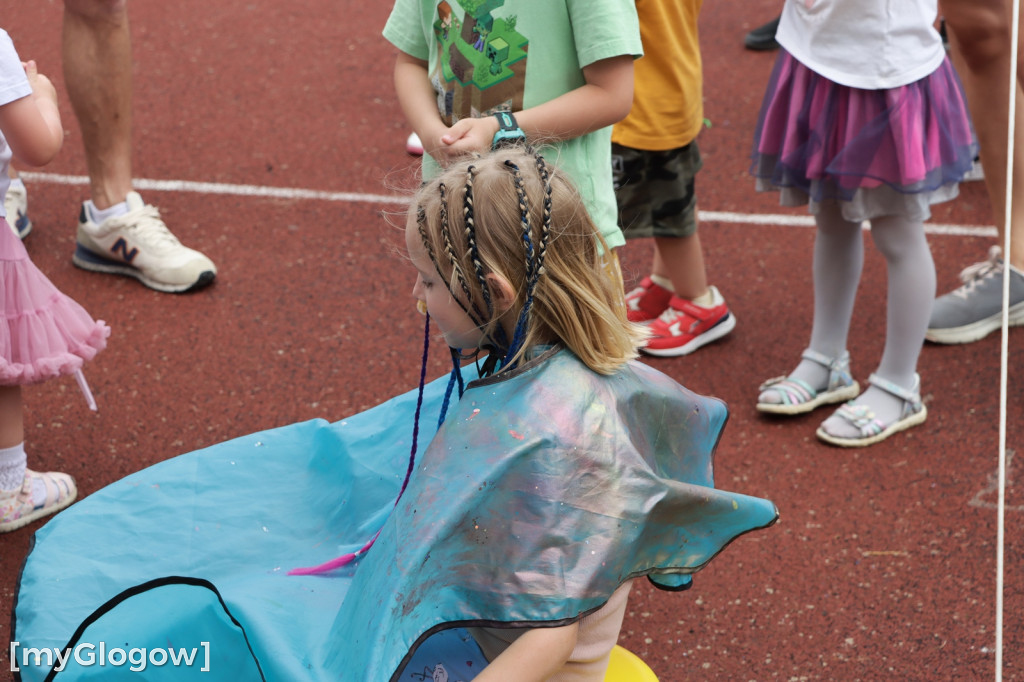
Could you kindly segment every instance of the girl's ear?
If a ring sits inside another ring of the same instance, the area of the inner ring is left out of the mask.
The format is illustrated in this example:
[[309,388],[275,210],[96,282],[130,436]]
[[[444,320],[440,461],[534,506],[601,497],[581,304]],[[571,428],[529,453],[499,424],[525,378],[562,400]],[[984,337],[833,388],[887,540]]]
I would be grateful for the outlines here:
[[503,314],[515,304],[516,298],[516,294],[512,286],[507,279],[495,273],[486,274],[486,280],[490,289],[492,299],[495,309],[495,315],[499,316]]

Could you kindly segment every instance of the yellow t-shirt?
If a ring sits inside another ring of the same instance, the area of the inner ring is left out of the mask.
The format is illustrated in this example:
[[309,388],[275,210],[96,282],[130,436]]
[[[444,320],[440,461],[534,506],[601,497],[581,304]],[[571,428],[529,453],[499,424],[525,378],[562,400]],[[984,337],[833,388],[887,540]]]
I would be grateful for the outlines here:
[[633,104],[630,114],[613,128],[613,142],[632,148],[651,151],[662,151],[685,146],[696,138],[703,124],[702,68],[698,37],[698,19],[703,0],[636,0],[644,56],[635,62]]

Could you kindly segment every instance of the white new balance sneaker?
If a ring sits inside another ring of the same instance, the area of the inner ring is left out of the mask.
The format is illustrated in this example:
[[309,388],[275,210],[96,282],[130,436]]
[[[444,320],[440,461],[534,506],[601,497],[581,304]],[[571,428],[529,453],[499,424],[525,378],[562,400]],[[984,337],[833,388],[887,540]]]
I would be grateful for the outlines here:
[[162,292],[181,293],[204,287],[212,282],[216,275],[216,268],[213,262],[202,253],[183,246],[165,225],[156,207],[145,204],[137,192],[129,192],[126,198],[129,209],[128,213],[106,220],[99,224],[92,221],[87,206],[83,204],[79,219],[76,250],[72,259],[74,265],[90,271],[134,277],[148,287]]
[[4,199],[4,204],[7,221],[15,235],[22,239],[28,235],[32,228],[32,224],[28,217],[27,210],[27,193],[23,185],[17,187],[12,185],[8,189]]

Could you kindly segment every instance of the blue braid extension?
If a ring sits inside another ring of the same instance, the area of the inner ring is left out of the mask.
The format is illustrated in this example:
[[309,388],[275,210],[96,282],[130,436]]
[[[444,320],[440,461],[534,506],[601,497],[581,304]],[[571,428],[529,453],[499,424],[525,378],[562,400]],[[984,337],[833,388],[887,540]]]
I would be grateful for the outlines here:
[[407,486],[414,468],[419,432],[419,421],[424,392],[429,346],[430,315],[428,311],[425,318],[424,340],[416,408],[414,415],[412,442],[407,473],[396,502],[396,506]]
[[464,394],[465,386],[460,364],[459,363],[460,358],[456,353],[453,357],[453,362],[455,366],[453,370],[455,373],[457,378],[459,399],[461,400]]
[[451,348],[451,356],[453,366],[446,389],[437,425],[439,429],[444,422],[449,405],[452,392],[458,376],[459,390],[459,398],[461,399],[463,391],[459,361],[461,349]]

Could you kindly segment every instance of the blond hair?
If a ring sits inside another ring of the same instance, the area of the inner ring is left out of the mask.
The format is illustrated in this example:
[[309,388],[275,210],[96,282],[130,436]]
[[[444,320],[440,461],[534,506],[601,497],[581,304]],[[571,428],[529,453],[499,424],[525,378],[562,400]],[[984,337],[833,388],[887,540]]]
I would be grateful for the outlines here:
[[513,351],[504,366],[514,366],[531,347],[560,342],[596,373],[610,374],[636,355],[645,335],[642,329],[628,322],[621,287],[608,276],[602,253],[608,249],[570,180],[562,172],[531,152],[516,147],[454,164],[419,190],[414,200],[419,232],[427,253],[456,298],[490,341],[501,338],[500,326],[487,276],[493,273],[508,281],[516,295],[513,315],[528,312],[507,344],[495,343],[491,353]]

